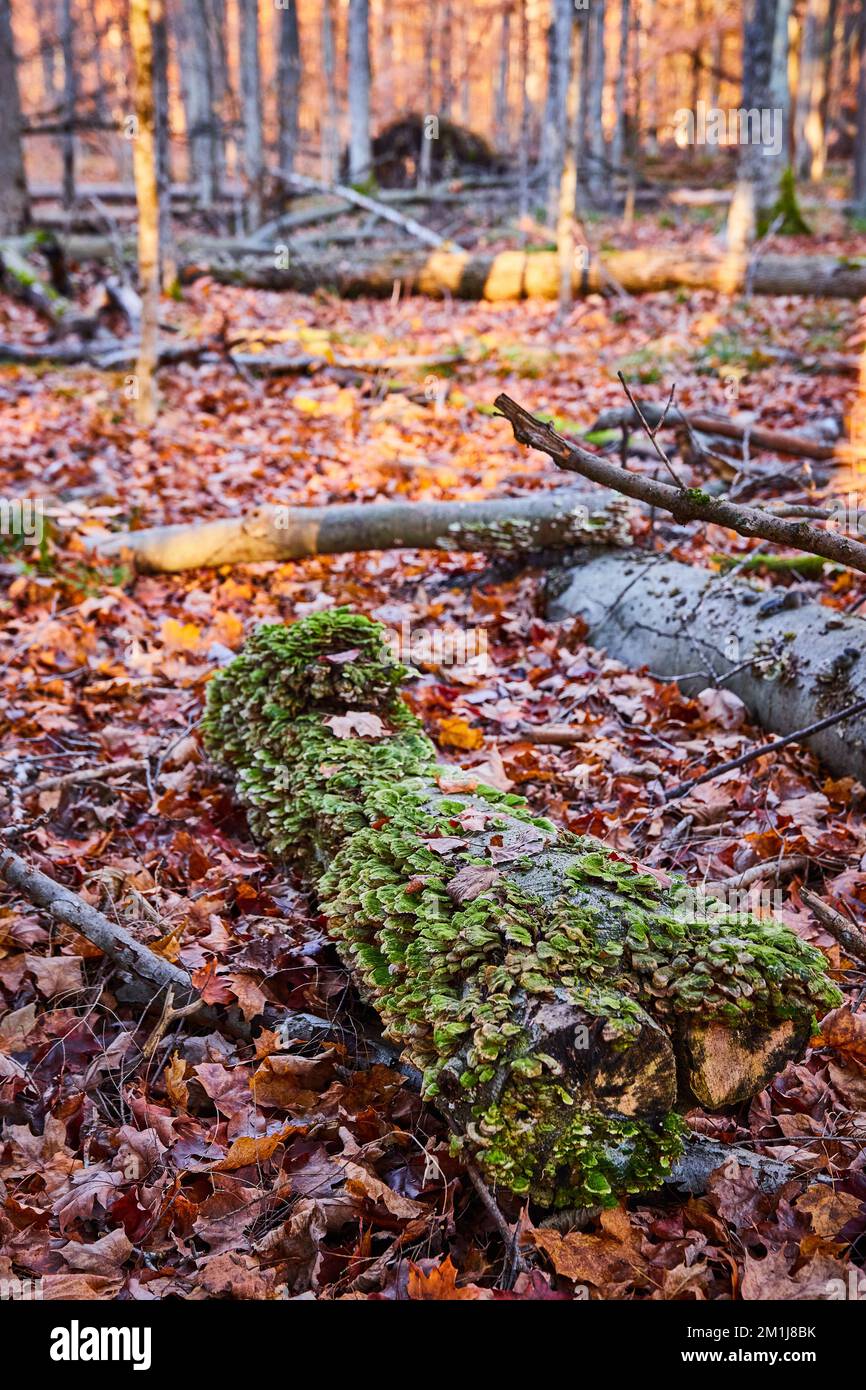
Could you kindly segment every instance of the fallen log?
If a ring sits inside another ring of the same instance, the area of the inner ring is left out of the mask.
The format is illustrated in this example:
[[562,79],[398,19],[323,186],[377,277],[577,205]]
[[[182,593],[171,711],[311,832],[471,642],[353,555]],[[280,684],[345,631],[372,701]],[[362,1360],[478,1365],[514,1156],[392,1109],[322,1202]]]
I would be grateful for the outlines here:
[[[648,667],[653,675],[676,679],[685,693],[695,694],[707,687],[726,688],[739,696],[757,722],[765,729],[785,736],[866,697],[866,621],[858,616],[847,617],[817,603],[800,603],[800,595],[787,589],[763,590],[742,579],[731,579],[660,556],[609,551],[551,577],[547,613],[556,622],[580,616],[587,625],[587,641],[633,668]],[[862,712],[814,735],[806,745],[838,776],[853,775],[866,784],[866,717]]]
[[143,571],[176,572],[192,568],[272,561],[284,562],[322,554],[403,548],[474,552],[511,555],[590,544],[623,543],[628,537],[628,516],[621,503],[600,508],[587,495],[567,489],[482,502],[388,503],[339,504],[306,508],[273,505],[263,506],[243,516],[191,525],[172,525],[96,538],[91,542],[102,557],[123,555]]
[[[559,291],[559,264],[556,252],[503,251],[495,254],[409,248],[372,257],[291,255],[287,268],[275,266],[272,248],[237,265],[223,263],[202,237],[179,244],[179,260],[183,280],[207,274],[218,280],[258,288],[309,292],[326,288],[344,296],[390,296],[397,281],[407,294],[502,301],[530,298],[557,299]],[[744,287],[748,271],[752,293],[859,299],[866,294],[866,265],[829,256],[760,256],[753,265],[729,258],[688,258],[675,251],[650,251],[646,249],[589,253],[576,260],[572,286],[574,296],[609,292],[612,281],[633,295],[688,287],[734,294]],[[75,234],[57,237],[70,262],[113,259],[117,252],[116,238]],[[124,241],[124,251],[134,256],[134,242]]]
[[552,1207],[608,1204],[625,1192],[651,1190],[668,1174],[682,1149],[679,1110],[695,1098],[708,1107],[731,1104],[757,1092],[806,1043],[815,1015],[840,1000],[820,953],[780,925],[722,912],[717,920],[695,920],[684,883],[662,886],[656,877],[592,839],[563,832],[531,813],[525,799],[496,791],[436,762],[436,750],[400,696],[405,670],[391,656],[382,626],[338,608],[258,630],[235,661],[210,682],[203,731],[209,754],[232,773],[255,837],[279,860],[294,856],[317,880],[320,905],[343,961],[405,1059],[423,1073],[423,1085],[488,1181]]

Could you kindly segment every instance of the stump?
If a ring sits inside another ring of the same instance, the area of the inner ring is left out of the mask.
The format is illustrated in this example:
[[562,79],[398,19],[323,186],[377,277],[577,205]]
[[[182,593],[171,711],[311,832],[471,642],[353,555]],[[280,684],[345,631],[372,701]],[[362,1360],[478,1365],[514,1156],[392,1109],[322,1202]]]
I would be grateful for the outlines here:
[[548,1207],[598,1205],[657,1186],[681,1151],[681,1109],[694,1101],[728,1103],[754,1093],[802,1047],[817,1014],[840,1002],[820,952],[777,923],[725,912],[724,904],[698,913],[686,884],[661,878],[589,837],[572,834],[533,814],[524,798],[498,791],[438,762],[435,749],[399,693],[408,672],[391,655],[382,626],[342,608],[311,615],[292,626],[266,625],[210,684],[204,726],[207,749],[233,776],[253,833],[277,860],[295,859],[314,878],[331,937],[358,987],[408,1061],[423,1073],[425,1095],[438,1107],[489,1180]]

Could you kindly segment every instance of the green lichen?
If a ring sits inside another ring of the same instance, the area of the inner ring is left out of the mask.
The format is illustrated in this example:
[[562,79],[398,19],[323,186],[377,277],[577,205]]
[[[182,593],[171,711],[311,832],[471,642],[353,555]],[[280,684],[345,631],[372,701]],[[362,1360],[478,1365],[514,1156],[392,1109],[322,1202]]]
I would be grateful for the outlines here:
[[820,954],[782,926],[743,915],[694,913],[684,884],[662,887],[654,876],[590,837],[572,835],[533,815],[525,799],[482,785],[455,786],[455,768],[439,766],[435,748],[399,693],[408,671],[393,659],[380,626],[341,608],[312,615],[291,627],[264,626],[209,687],[203,734],[212,756],[232,770],[254,834],[277,858],[298,860],[316,879],[319,898],[341,956],[392,1038],[423,1075],[425,1092],[460,1122],[473,1152],[490,1179],[551,1205],[605,1203],[619,1193],[649,1189],[665,1175],[678,1149],[679,1122],[651,1098],[638,1116],[619,1113],[573,1072],[534,1021],[547,1005],[562,1007],[600,1033],[610,1056],[625,1055],[656,1022],[672,1034],[689,1015],[760,1025],[806,1017],[839,1001]]

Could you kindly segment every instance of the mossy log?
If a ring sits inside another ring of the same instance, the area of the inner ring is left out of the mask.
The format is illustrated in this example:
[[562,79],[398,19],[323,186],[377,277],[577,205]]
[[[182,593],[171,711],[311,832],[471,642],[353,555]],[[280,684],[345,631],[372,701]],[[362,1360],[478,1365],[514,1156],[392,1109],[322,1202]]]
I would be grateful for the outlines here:
[[618,1194],[653,1189],[669,1171],[681,1149],[680,1109],[696,1098],[713,1107],[754,1094],[804,1044],[816,1014],[840,1002],[821,954],[779,924],[711,909],[697,912],[685,883],[668,883],[589,837],[567,833],[533,814],[523,798],[496,790],[437,762],[437,752],[400,695],[407,671],[393,658],[381,626],[341,608],[258,630],[238,657],[210,683],[203,732],[212,757],[232,772],[254,834],[279,861],[295,857],[316,878],[319,900],[341,958],[406,1059],[423,1073],[424,1089],[490,1181],[550,1207],[614,1202]]

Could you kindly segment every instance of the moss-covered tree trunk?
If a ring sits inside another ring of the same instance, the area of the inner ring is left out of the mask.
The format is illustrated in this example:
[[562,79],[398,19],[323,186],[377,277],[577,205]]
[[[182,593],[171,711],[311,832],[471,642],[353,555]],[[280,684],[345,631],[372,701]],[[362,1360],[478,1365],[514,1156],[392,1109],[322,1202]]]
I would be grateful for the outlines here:
[[524,799],[486,787],[453,767],[444,767],[399,692],[407,671],[392,658],[380,625],[339,609],[313,615],[290,627],[265,626],[210,686],[204,733],[212,756],[233,772],[254,833],[277,859],[297,858],[316,879],[319,898],[339,953],[391,1038],[423,1073],[426,1093],[444,1113],[490,1180],[547,1205],[586,1205],[656,1186],[679,1153],[681,1124],[676,1111],[696,1098],[713,1107],[751,1095],[804,1044],[817,1012],[839,1002],[820,953],[777,924],[700,907],[684,884],[669,884],[590,838],[572,835],[533,815]]

